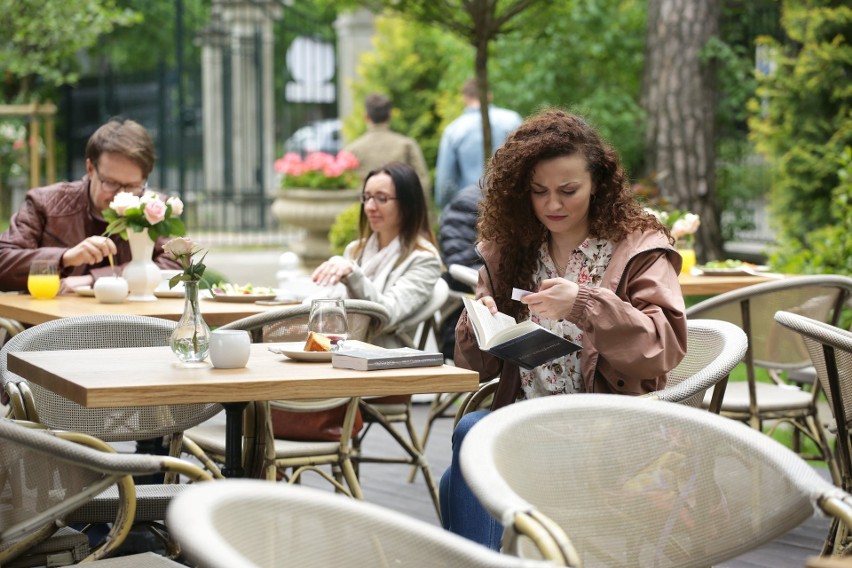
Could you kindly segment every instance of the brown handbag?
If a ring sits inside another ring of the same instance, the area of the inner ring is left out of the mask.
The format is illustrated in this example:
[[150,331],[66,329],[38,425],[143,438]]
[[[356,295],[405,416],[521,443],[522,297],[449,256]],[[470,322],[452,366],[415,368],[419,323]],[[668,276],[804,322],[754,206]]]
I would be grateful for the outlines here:
[[[271,415],[274,435],[276,439],[283,439],[305,441],[339,441],[341,436],[343,421],[346,413],[347,403],[340,406],[327,410],[307,412],[296,412],[272,408]],[[352,433],[353,438],[363,427],[363,421],[359,408],[356,412]]]

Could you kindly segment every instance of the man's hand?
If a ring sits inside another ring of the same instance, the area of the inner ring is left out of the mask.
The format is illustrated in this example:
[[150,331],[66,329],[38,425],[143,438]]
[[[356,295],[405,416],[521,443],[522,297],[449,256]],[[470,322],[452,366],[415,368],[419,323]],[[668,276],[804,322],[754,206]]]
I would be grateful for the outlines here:
[[117,251],[115,244],[111,239],[101,236],[92,236],[87,238],[75,246],[67,250],[62,257],[62,265],[66,267],[73,267],[88,264],[95,264],[99,263],[106,257],[111,254],[115,255]]
[[562,278],[544,279],[538,292],[524,296],[520,301],[529,306],[531,312],[551,320],[565,320],[571,311],[579,290],[579,286],[573,282]]

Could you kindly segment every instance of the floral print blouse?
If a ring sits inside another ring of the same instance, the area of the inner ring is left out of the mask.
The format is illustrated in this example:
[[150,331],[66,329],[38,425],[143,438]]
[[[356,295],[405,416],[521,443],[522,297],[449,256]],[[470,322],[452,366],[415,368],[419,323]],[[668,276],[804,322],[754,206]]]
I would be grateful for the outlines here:
[[[528,399],[557,394],[567,394],[583,392],[584,386],[581,375],[580,358],[581,351],[579,350],[564,357],[558,358],[530,370],[521,369],[521,386],[524,398]],[[613,249],[612,243],[607,240],[588,237],[579,247],[572,252],[563,277],[585,287],[597,288],[610,261]],[[582,346],[583,334],[575,324],[566,320],[552,320],[532,314],[530,320]],[[545,241],[539,249],[539,262],[533,289],[537,289],[544,279],[560,277]]]

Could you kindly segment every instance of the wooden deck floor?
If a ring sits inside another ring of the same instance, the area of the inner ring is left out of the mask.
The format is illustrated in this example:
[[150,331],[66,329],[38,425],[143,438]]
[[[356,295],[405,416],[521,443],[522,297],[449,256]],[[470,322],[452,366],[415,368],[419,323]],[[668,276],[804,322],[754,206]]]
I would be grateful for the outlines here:
[[[362,464],[360,476],[365,500],[396,510],[431,524],[439,524],[422,476],[410,485],[407,481],[409,466],[392,464]],[[799,527],[765,546],[718,566],[725,568],[803,568],[807,558],[818,554],[830,522],[826,518],[814,517]],[[448,466],[450,459],[450,437],[452,425],[452,419],[442,419],[435,422],[425,451],[436,481]],[[391,438],[380,429],[374,428],[365,439],[364,451],[372,454],[399,455]],[[415,421],[420,433],[426,420],[428,405],[415,404]],[[305,484],[322,488],[321,483],[310,480]]]

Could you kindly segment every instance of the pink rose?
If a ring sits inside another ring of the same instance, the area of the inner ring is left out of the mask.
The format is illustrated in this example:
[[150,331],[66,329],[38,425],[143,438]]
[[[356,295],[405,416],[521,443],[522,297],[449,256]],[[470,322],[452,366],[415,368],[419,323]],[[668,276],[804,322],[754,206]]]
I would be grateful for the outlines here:
[[159,199],[148,202],[145,206],[143,212],[146,219],[152,226],[164,220],[167,209],[166,203]]

